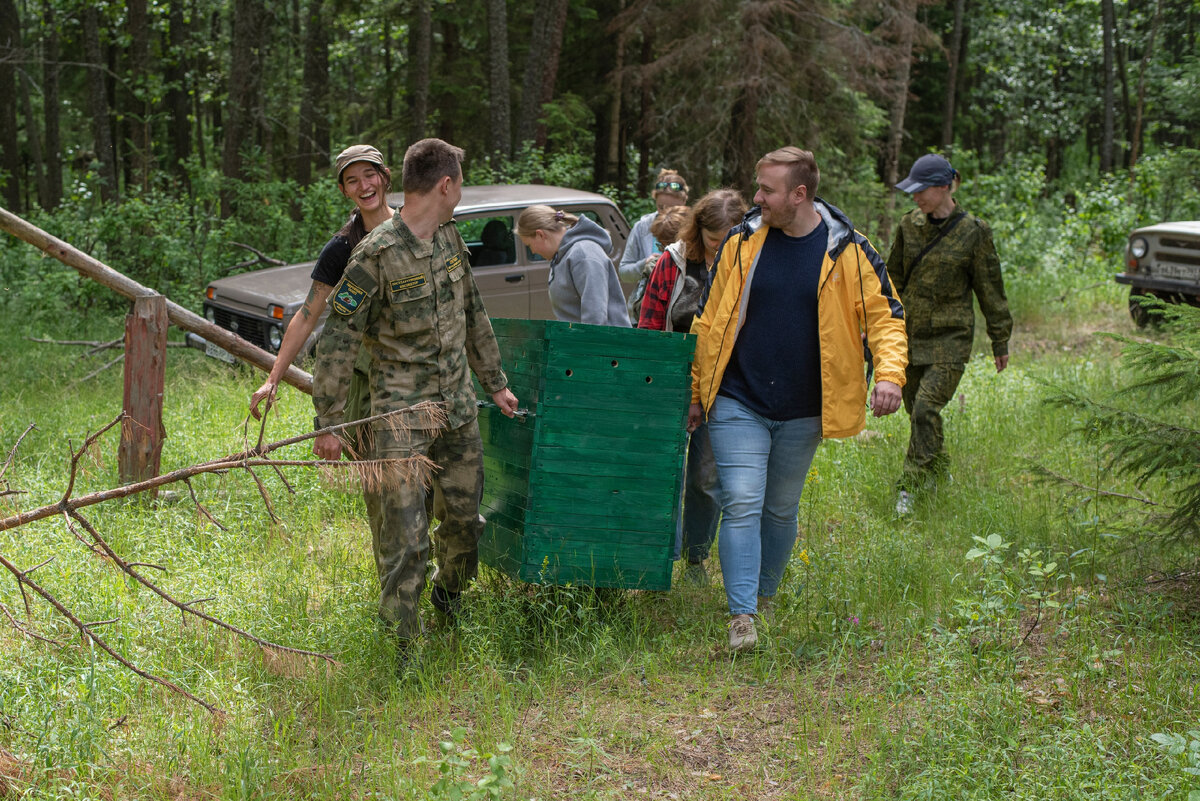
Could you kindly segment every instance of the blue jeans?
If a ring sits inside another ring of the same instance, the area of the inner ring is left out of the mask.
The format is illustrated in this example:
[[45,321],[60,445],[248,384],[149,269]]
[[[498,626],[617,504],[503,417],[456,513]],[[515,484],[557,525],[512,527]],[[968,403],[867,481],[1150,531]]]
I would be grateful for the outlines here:
[[707,423],[701,425],[690,435],[685,471],[682,514],[676,514],[677,528],[673,559],[678,560],[682,556],[691,562],[700,562],[708,558],[717,530],[721,510],[718,480]]
[[757,611],[757,596],[774,597],[797,537],[798,507],[806,477],[822,435],[820,417],[775,421],[762,417],[732,398],[718,396],[709,411],[708,424],[721,490],[723,517],[718,545],[730,615],[753,614]]

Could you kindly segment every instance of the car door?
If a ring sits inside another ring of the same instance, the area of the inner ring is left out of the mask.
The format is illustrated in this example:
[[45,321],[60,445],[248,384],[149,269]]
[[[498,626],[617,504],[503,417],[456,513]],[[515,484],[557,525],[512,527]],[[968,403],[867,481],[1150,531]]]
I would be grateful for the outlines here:
[[528,265],[522,264],[518,257],[518,245],[514,232],[515,218],[511,213],[490,211],[456,218],[458,230],[469,248],[472,272],[490,318],[530,319],[530,278]]

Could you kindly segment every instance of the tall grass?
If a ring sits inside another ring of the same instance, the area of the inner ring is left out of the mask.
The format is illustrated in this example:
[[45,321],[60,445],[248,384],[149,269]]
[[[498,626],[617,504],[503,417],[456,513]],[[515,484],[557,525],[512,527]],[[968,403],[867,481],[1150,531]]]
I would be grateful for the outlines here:
[[[1009,288],[1019,312],[1011,368],[997,376],[984,357],[972,362],[945,416],[953,475],[907,519],[894,518],[891,503],[909,428],[903,414],[871,422],[875,437],[825,443],[817,453],[801,507],[801,536],[759,651],[731,660],[724,647],[726,608],[721,585],[650,593],[523,585],[483,567],[457,629],[430,628],[416,670],[397,680],[394,646],[374,621],[376,582],[362,500],[301,469],[287,472],[294,495],[271,473],[261,474],[282,522],[273,525],[252,482],[236,473],[197,479],[196,493],[227,530],[198,515],[187,495],[104,504],[84,513],[127,558],[164,567],[151,575],[180,600],[212,597],[205,610],[269,640],[333,654],[338,665],[276,655],[179,614],[78,543],[57,518],[0,534],[0,554],[26,568],[54,557],[33,575],[87,621],[116,620],[96,630],[126,657],[226,710],[218,717],[122,669],[36,599],[30,625],[66,648],[33,640],[0,619],[0,795],[33,798],[569,798],[573,799],[676,798],[1183,798],[1199,789],[1186,733],[1197,729],[1200,635],[1193,592],[1155,577],[1153,554],[1132,551],[1113,523],[1128,483],[1103,471],[1101,455],[1071,433],[1076,420],[1042,402],[1054,384],[1105,394],[1122,381],[1116,341],[1091,336],[1094,330],[1133,331],[1120,298],[1080,281],[1032,282],[1014,274]],[[56,321],[9,296],[0,346],[0,457],[35,422],[3,479],[28,494],[0,497],[0,514],[54,502],[64,490],[68,448],[116,416],[122,399],[119,367],[79,383],[101,358],[24,340],[26,336],[114,339],[121,320],[102,313]],[[181,349],[170,351],[166,389],[164,470],[241,449],[246,401],[258,378]],[[285,387],[267,436],[274,439],[308,429],[309,398]],[[115,439],[108,438],[78,479],[77,494],[115,485]],[[0,575],[0,602],[24,622],[24,603],[14,581]],[[1038,480],[1034,463],[1082,484],[1072,490]],[[1098,283],[1102,262],[1098,246],[1088,268]]]

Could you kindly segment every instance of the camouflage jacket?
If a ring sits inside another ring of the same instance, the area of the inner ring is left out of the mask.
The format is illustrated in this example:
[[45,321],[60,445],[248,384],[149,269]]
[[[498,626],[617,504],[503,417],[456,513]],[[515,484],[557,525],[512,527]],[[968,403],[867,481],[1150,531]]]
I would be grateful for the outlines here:
[[371,414],[398,410],[426,400],[444,403],[452,429],[476,418],[476,402],[470,375],[472,370],[489,395],[507,386],[496,339],[469,266],[468,251],[453,222],[440,226],[431,242],[417,239],[397,212],[374,230],[355,248],[342,279],[330,295],[331,312],[318,345],[314,379],[313,400],[320,426],[342,424],[349,381],[361,346],[370,356]]
[[913,210],[902,217],[887,263],[887,270],[904,306],[907,328],[910,364],[965,363],[970,357],[974,334],[975,315],[971,295],[975,294],[986,322],[994,356],[1007,355],[1012,326],[999,263],[989,226],[969,213],[914,266],[913,261],[939,231],[920,210]]

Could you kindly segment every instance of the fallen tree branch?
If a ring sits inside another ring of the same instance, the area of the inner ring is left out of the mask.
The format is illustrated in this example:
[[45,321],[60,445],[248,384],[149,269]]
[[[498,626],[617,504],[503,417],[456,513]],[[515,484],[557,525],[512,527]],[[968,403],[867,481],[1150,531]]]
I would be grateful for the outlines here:
[[1078,489],[1104,497],[1111,497],[1132,500],[1150,506],[1159,506],[1157,502],[1142,496],[1103,490],[1098,488],[1081,483],[1067,476],[1059,474],[1040,464],[1034,463],[1032,468],[1042,476]]
[[[66,487],[58,502],[0,520],[0,532],[60,513],[73,537],[93,553],[108,559],[127,575],[181,611],[185,622],[189,614],[251,641],[268,650],[322,659],[333,666],[339,663],[329,654],[287,646],[261,638],[196,608],[211,597],[181,602],[142,574],[138,567],[166,571],[161,565],[128,561],[121,557],[78,510],[111,499],[127,497],[177,481],[185,482],[197,507],[212,520],[212,516],[197,500],[190,480],[193,475],[243,469],[253,477],[272,520],[278,520],[265,487],[253,468],[268,465],[282,477],[280,466],[355,469],[365,487],[378,487],[401,481],[426,480],[434,465],[424,456],[395,459],[340,461],[316,460],[276,460],[267,456],[273,451],[327,433],[336,433],[352,426],[381,421],[397,428],[441,428],[447,415],[439,404],[429,403],[333,426],[264,445],[260,443],[254,448],[122,487],[73,497],[81,462],[105,433],[128,419],[124,413],[86,438],[77,450],[69,444],[69,474]],[[15,577],[25,605],[27,620],[32,621],[31,603],[26,588],[33,591],[76,627],[86,642],[92,642],[133,673],[192,700],[215,715],[222,711],[168,680],[140,668],[114,650],[94,629],[117,622],[118,618],[85,622],[30,575],[54,560],[53,556],[23,571],[0,552],[0,564]],[[3,607],[11,625],[23,634],[56,644],[60,644],[36,634],[21,624]],[[0,475],[8,469],[23,438],[34,427],[30,425],[14,445]],[[79,533],[76,523],[92,538],[89,544]],[[405,426],[399,418],[412,416],[412,425]]]
[[19,623],[5,604],[0,603],[0,609],[8,619],[12,627],[19,632],[28,637],[63,648],[68,647],[66,643],[40,635],[28,629]]
[[95,377],[104,371],[124,361],[124,352],[120,355],[84,376],[74,381],[69,385],[73,387],[79,384],[87,381]]
[[36,428],[35,423],[30,423],[25,430],[19,437],[9,452],[4,464],[0,469],[0,479],[3,478],[6,472],[13,462],[17,451],[23,440],[28,434],[28,433]]
[[225,270],[226,275],[235,271],[233,270],[247,268],[259,264],[271,266],[285,266],[288,262],[274,258],[268,256],[261,251],[249,245],[238,242],[228,242],[229,245],[242,248],[254,254],[256,258],[241,262],[230,267]]
[[16,576],[19,584],[28,587],[41,597],[75,626],[85,640],[92,642],[103,650],[124,667],[144,679],[156,683],[193,701],[213,714],[224,714],[219,708],[206,702],[183,688],[163,678],[139,668],[117,652],[103,639],[52,594],[31,579],[13,563],[0,554],[0,565]]
[[[334,666],[340,663],[329,654],[287,646],[260,638],[223,620],[190,607],[206,599],[187,602],[181,602],[137,571],[135,566],[145,566],[163,570],[161,566],[127,562],[121,558],[91,524],[77,512],[70,512],[69,517],[80,524],[106,556],[124,572],[140,584],[186,614],[189,614],[232,632],[263,647],[283,652],[319,658]],[[69,518],[66,525],[73,530]]]
[[300,466],[308,468],[330,468],[355,469],[366,484],[378,487],[416,479],[424,481],[435,466],[426,458],[350,460],[279,460],[264,458],[267,453],[329,433],[336,433],[353,426],[379,421],[395,424],[398,418],[411,415],[418,418],[412,428],[436,429],[445,421],[445,412],[436,404],[428,403],[320,429],[274,442],[251,450],[183,468],[149,479],[72,498],[78,462],[99,436],[121,422],[125,415],[120,416],[89,437],[79,451],[73,453],[68,487],[59,502],[16,514],[0,520],[0,532],[62,513],[115,499],[128,497],[205,473],[217,473],[235,469],[262,466]]

